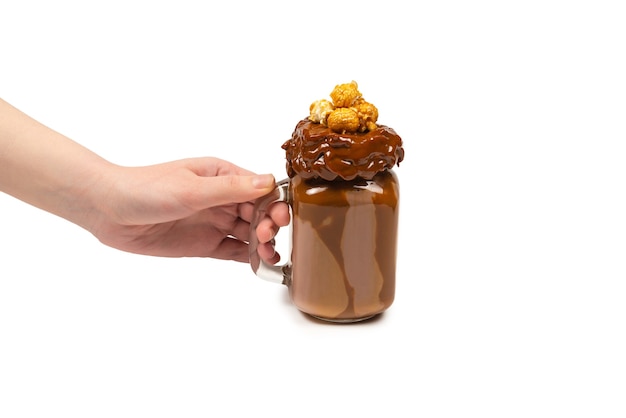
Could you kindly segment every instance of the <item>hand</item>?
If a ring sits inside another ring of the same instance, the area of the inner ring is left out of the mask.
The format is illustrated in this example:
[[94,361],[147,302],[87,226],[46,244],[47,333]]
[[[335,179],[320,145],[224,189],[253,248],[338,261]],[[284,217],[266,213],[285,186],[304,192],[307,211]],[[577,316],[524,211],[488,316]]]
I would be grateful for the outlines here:
[[[272,175],[257,175],[226,161],[210,157],[179,160],[146,167],[121,167],[110,162],[61,134],[47,127],[0,99],[0,190],[32,205],[59,216],[90,231],[103,243],[121,250],[148,255],[178,257],[195,256],[229,259],[245,262],[249,261],[247,244],[254,200],[272,191],[276,185]],[[289,213],[286,205],[275,205],[256,230],[262,244],[258,254],[268,262],[276,263],[280,257],[274,253],[272,239],[279,227],[288,225]]]
[[289,209],[286,203],[282,202],[276,202],[269,206],[267,212],[269,216],[267,216],[259,222],[256,232],[258,241],[257,252],[262,259],[271,264],[276,264],[280,259],[280,255],[275,251],[274,244],[274,239],[280,228],[288,225],[290,220]]
[[[177,257],[190,256],[209,257],[247,262],[249,258],[247,244],[254,200],[272,191],[276,185],[272,175],[257,175],[224,160],[207,157],[181,160],[144,167],[125,167],[113,166],[111,175],[105,175],[99,187],[103,190],[99,213],[87,227],[102,243],[121,250],[148,255]],[[259,246],[259,255],[269,263],[276,263],[280,256],[275,253],[271,240],[281,226],[288,225],[289,213],[286,205],[274,205],[269,212],[270,216],[260,222],[256,232],[259,239],[263,244]]]

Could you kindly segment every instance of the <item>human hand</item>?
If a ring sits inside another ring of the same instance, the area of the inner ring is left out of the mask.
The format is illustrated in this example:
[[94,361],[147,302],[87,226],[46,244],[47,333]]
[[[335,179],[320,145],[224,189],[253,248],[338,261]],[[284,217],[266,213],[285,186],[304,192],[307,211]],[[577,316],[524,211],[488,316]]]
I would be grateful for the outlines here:
[[[99,209],[86,226],[102,243],[121,250],[147,255],[177,257],[191,256],[208,257],[248,262],[248,240],[254,200],[272,191],[276,185],[272,175],[257,175],[226,161],[215,158],[206,157],[186,159],[144,167],[128,167],[112,166],[110,174],[104,175],[98,186],[103,192],[97,205]],[[276,204],[268,211],[269,216],[260,222],[256,232],[261,244],[258,249],[260,257],[270,263],[276,263],[280,257],[274,250],[272,239],[280,227],[288,225],[289,219],[288,206]]]
[[[0,99],[0,190],[36,207],[57,215],[90,231],[103,243],[121,250],[148,255],[178,257],[195,256],[229,259],[245,262],[249,261],[248,246],[249,232],[254,200],[272,191],[276,185],[272,175],[257,175],[226,161],[210,157],[187,159],[143,167],[123,167],[109,162],[83,146],[42,124]],[[276,263],[280,257],[273,250],[272,239],[279,227],[289,223],[289,212],[286,205],[275,205],[256,230],[262,244],[258,251],[260,256],[268,262]]]

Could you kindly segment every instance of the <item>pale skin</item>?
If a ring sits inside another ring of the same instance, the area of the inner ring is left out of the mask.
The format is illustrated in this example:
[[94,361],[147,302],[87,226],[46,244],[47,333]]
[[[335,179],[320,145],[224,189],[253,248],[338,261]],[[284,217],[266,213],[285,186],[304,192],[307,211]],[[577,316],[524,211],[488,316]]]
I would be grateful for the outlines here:
[[[254,200],[272,191],[275,186],[274,176],[268,174],[258,175],[224,160],[210,157],[192,158],[139,167],[124,167],[108,161],[76,142],[38,122],[0,98],[0,190],[22,201],[65,219],[87,230],[105,245],[124,251],[146,255],[172,257],[202,257],[249,262],[248,240]],[[280,258],[271,243],[279,228],[289,223],[289,212],[285,204],[274,204],[269,211],[269,216],[261,221],[256,231],[260,244],[258,248],[259,256],[270,263],[276,263]]]

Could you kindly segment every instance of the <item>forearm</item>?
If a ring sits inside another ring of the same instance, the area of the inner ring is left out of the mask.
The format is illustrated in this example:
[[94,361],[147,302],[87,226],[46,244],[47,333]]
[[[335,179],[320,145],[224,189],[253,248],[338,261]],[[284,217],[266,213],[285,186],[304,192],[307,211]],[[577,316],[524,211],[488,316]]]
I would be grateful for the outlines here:
[[88,229],[90,221],[99,210],[97,195],[104,192],[106,188],[105,173],[113,169],[113,165],[89,150],[66,137],[46,127],[0,99],[0,190],[32,205],[62,217]]

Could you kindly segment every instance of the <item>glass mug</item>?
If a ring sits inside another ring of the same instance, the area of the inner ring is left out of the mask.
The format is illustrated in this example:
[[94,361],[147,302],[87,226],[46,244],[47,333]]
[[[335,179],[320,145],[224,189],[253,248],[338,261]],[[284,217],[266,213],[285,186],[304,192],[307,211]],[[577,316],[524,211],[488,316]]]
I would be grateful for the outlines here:
[[[320,178],[305,179],[297,175],[279,182],[273,192],[257,200],[251,225],[249,245],[251,266],[256,275],[269,281],[286,285],[292,302],[301,311],[321,320],[346,323],[365,320],[383,312],[393,303],[395,292],[396,257],[399,205],[399,182],[394,172],[389,169],[378,173],[370,180],[358,178],[348,181],[342,179],[327,181]],[[260,258],[257,252],[258,243],[256,228],[271,204],[280,201],[286,202],[290,207],[292,216],[290,226],[290,258],[284,265],[270,265]]]

